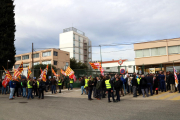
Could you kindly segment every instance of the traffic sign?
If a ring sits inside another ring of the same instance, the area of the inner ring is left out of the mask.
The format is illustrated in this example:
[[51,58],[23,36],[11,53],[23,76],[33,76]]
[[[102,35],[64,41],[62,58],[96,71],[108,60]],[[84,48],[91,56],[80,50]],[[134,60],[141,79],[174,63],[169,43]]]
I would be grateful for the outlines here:
[[123,64],[123,60],[120,59],[118,62],[119,65],[122,65]]
[[125,74],[125,69],[121,69],[120,72],[121,74]]

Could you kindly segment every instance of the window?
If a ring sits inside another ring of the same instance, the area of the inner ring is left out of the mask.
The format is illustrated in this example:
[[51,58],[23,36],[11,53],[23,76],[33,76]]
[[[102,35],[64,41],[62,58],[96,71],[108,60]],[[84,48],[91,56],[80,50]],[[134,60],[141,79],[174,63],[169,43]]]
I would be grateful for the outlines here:
[[70,63],[66,62],[66,66],[69,66],[69,64]]
[[80,53],[79,55],[79,62],[81,60]]
[[166,55],[166,47],[160,47],[162,48],[158,48],[159,55]]
[[169,46],[168,49],[168,53],[171,54],[178,54],[179,53],[178,50],[178,46]]
[[35,53],[37,54],[33,54],[33,58],[39,58],[39,53]]
[[54,61],[54,65],[57,65],[57,61]]
[[26,56],[22,56],[22,60],[29,59],[29,55],[24,55]]
[[50,56],[51,56],[51,51],[47,51],[49,52],[43,52],[42,55],[43,57]]
[[106,67],[107,70],[111,68],[110,67]]
[[75,41],[75,34],[73,34],[73,38]]
[[21,56],[17,57],[15,57],[16,62],[17,61],[21,60]]
[[23,66],[23,68],[25,68],[29,66],[29,63],[24,63]]
[[58,52],[54,51],[53,55],[54,53],[54,56],[58,56]]
[[150,53],[149,49],[144,49],[143,52],[143,57],[149,57],[150,55]]
[[152,48],[151,51],[151,55],[153,56],[157,56],[158,54],[158,48]]
[[80,41],[80,35],[79,37],[79,43]]
[[16,70],[20,65],[21,64],[17,64],[13,67],[15,67]]
[[34,62],[33,65],[37,65],[41,63],[39,62]]
[[48,64],[51,64],[51,61],[44,61],[41,63],[46,65]]
[[143,51],[141,50],[136,50],[135,52],[136,58],[144,57],[143,56]]

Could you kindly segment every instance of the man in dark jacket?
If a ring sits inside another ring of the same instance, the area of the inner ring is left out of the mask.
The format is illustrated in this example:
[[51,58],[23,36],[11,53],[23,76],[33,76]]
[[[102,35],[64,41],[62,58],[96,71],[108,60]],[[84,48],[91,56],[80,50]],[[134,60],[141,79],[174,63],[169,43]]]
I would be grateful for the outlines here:
[[110,96],[112,96],[113,102],[116,102],[114,98],[113,89],[111,84],[113,84],[109,77],[110,76],[107,76],[105,81],[106,89],[107,93],[108,91],[108,102],[112,102],[110,100]]
[[42,98],[40,99],[44,99],[44,91],[46,87],[46,85],[44,81],[42,79],[39,84],[39,99]]
[[94,84],[92,78],[90,78],[88,82],[88,92],[89,90],[88,95],[88,100],[94,100],[91,98],[92,92],[92,91]]
[[102,84],[102,98],[105,98],[106,94],[105,95],[106,91],[105,78],[106,77],[101,76]]
[[80,95],[83,95],[83,91],[84,91],[86,95],[86,92],[84,88],[85,84],[85,80],[84,77],[82,77],[80,78],[81,84],[81,88],[82,94]]
[[116,95],[117,97],[116,101],[119,102],[120,100],[120,96],[119,92],[121,88],[122,84],[121,86],[121,82],[117,76],[116,79],[114,87],[116,91]]
[[99,79],[99,77],[96,77],[97,81],[96,86],[96,91],[97,99],[100,100],[101,99],[101,95],[102,85],[102,80]]
[[145,78],[147,79],[147,82],[148,92],[150,89],[151,97],[153,94],[152,90],[153,86],[153,77],[150,75],[149,75]]
[[166,75],[166,79],[167,87],[167,91],[170,90],[170,83],[169,76],[169,72],[167,72]]
[[176,92],[175,91],[175,81],[174,76],[172,72],[170,72],[169,76],[169,80],[171,89],[170,93]]
[[22,94],[23,98],[26,97],[26,91],[27,83],[26,79],[23,79],[21,83],[21,85],[23,89],[23,96]]
[[133,97],[137,97],[137,92],[136,89],[137,91],[137,87],[138,85],[137,80],[135,75],[133,75],[132,83],[133,91]]
[[141,90],[144,98],[145,96],[145,91],[148,98],[149,97],[147,85],[147,81],[145,77],[144,76],[143,74],[141,77],[140,86],[141,84]]

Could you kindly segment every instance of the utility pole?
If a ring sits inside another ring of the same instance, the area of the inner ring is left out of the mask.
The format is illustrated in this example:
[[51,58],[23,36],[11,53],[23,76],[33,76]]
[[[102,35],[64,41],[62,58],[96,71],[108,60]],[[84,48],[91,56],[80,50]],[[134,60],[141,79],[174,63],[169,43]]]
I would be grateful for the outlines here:
[[100,52],[101,64],[101,68],[102,66],[102,58],[101,49],[101,45],[99,45],[100,47]]
[[33,42],[32,45],[32,76],[34,76],[34,72],[33,63],[33,53],[34,49],[33,46]]

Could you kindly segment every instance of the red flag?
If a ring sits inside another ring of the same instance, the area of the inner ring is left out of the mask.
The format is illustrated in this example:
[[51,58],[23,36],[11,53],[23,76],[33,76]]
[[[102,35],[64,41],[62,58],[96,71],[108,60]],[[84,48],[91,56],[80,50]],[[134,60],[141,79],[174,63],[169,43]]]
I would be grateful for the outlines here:
[[66,74],[61,68],[61,73],[66,76]]

